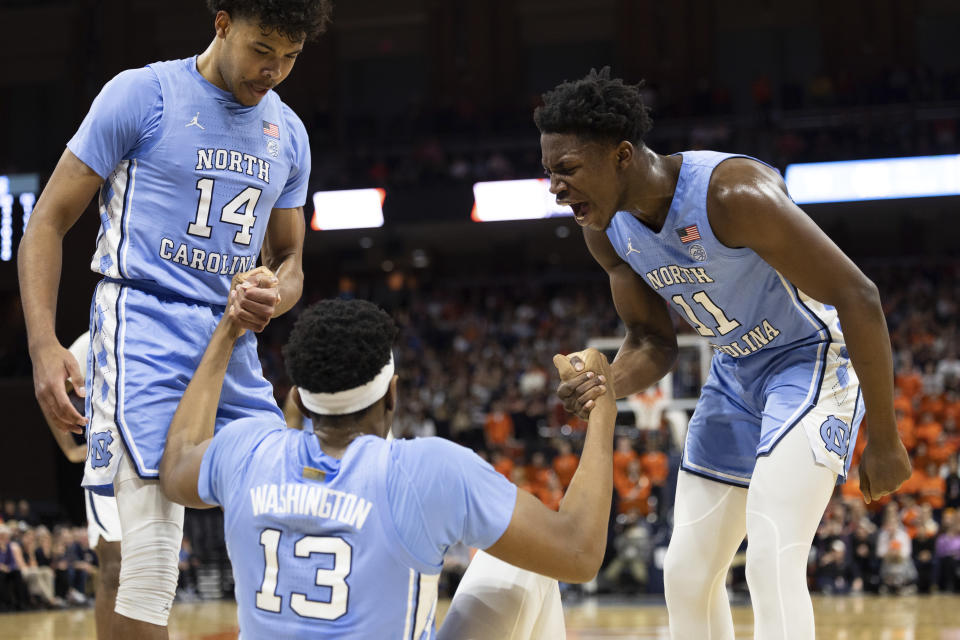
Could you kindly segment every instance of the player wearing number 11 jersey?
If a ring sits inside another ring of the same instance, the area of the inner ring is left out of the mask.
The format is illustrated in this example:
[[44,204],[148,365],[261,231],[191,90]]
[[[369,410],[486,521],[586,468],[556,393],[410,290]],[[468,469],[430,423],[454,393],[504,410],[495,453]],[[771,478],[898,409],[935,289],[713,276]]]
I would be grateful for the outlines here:
[[[233,356],[220,403],[219,423],[244,416],[280,417],[270,385],[262,376],[253,333],[298,301],[302,286],[301,256],[310,154],[306,131],[298,118],[272,90],[288,75],[306,39],[322,31],[330,18],[329,0],[293,0],[281,3],[258,0],[208,0],[214,17],[215,38],[201,55],[124,71],[105,85],[63,155],[34,212],[19,253],[19,272],[38,399],[49,422],[65,430],[87,425],[88,454],[83,484],[92,490],[116,493],[124,537],[115,629],[116,637],[165,638],[167,617],[175,590],[183,511],[160,495],[156,480],[167,429],[176,406],[223,311],[232,282],[244,281],[260,259],[277,276],[246,283],[239,304],[246,333]],[[100,229],[91,268],[102,276],[90,308],[91,354],[85,377],[54,335],[54,315],[63,237],[96,192],[99,198]],[[63,379],[85,380],[86,416],[80,416],[65,399]]]
[[[864,408],[870,415],[871,434],[860,465],[861,488],[868,501],[893,491],[910,475],[910,463],[893,420],[892,366],[889,340],[877,289],[791,200],[778,171],[750,157],[696,150],[662,157],[643,144],[651,123],[639,91],[603,70],[549,91],[534,117],[540,130],[543,164],[559,202],[571,205],[591,253],[607,272],[616,308],[628,331],[613,366],[615,392],[622,397],[652,385],[672,367],[678,350],[667,302],[716,350],[688,431],[678,480],[672,537],[665,559],[665,589],[672,638],[733,638],[734,631],[723,578],[745,534],[749,540],[746,571],[759,639],[813,640],[813,613],[805,579],[810,543],[838,476],[846,473]],[[590,380],[580,376],[557,389],[568,409],[588,408],[595,399]]]

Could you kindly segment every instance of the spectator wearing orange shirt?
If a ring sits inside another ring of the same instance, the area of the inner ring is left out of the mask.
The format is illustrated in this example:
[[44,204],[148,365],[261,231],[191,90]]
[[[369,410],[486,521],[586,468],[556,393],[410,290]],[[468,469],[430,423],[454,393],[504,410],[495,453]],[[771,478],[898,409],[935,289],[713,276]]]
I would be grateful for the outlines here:
[[613,454],[613,463],[614,483],[619,479],[625,478],[627,474],[627,468],[631,462],[637,460],[638,456],[633,447],[632,440],[628,437],[622,436],[617,439],[617,447]]
[[517,487],[532,494],[536,495],[536,488],[530,483],[528,481],[526,476],[524,467],[518,466],[514,468],[510,479]]
[[625,474],[618,481],[615,476],[614,483],[618,498],[618,513],[623,514],[636,513],[645,516],[649,513],[649,499],[651,491],[651,485],[649,480],[642,472],[639,460],[633,460],[628,465]]
[[[916,446],[917,440],[915,431],[916,429],[915,421],[911,415],[900,408],[896,408],[896,420],[899,435],[906,449],[911,453]],[[859,434],[864,434],[864,429],[860,428]]]
[[856,465],[851,467],[846,480],[841,486],[841,496],[846,503],[857,501],[863,501],[863,496],[859,486],[859,473]]
[[492,463],[495,470],[505,476],[508,480],[512,479],[514,467],[515,467],[513,460],[505,454],[503,450],[498,449],[494,449],[492,455]]
[[916,495],[919,491],[924,473],[921,468],[915,468],[912,474],[901,486],[895,493],[899,496]]
[[946,406],[946,405],[942,396],[938,394],[939,395],[922,395],[919,407],[919,411],[921,415],[928,412],[932,414],[934,419],[938,420],[942,419]]
[[544,453],[540,451],[536,451],[531,455],[530,462],[525,469],[526,481],[537,489],[547,486],[548,477],[551,472],[550,468],[547,464],[546,458]]
[[949,438],[945,429],[937,439],[933,446],[929,447],[929,459],[939,465],[945,465],[953,454],[957,452],[957,443],[955,439]]
[[912,415],[914,411],[914,405],[912,399],[904,394],[899,389],[895,392],[894,401],[894,406],[895,410],[900,411],[907,415]]
[[916,435],[918,440],[922,440],[926,442],[928,446],[933,444],[943,430],[942,426],[935,418],[933,412],[927,411],[921,414],[921,419],[916,428]]
[[579,463],[579,457],[572,452],[572,447],[569,441],[561,439],[558,443],[558,454],[554,459],[552,463],[552,467],[560,482],[561,486],[564,490],[568,487],[576,470]]
[[513,438],[514,430],[513,420],[509,414],[505,410],[503,402],[498,400],[493,403],[491,411],[487,415],[484,426],[484,430],[487,448],[491,448],[504,445]]
[[933,509],[939,512],[944,507],[946,487],[946,483],[944,478],[940,476],[937,464],[931,461],[926,466],[924,470],[924,475],[919,484],[918,497],[919,504],[928,504]]
[[546,474],[546,480],[544,485],[538,488],[536,495],[548,508],[557,511],[564,496],[564,491],[557,475],[552,470],[548,470]]
[[923,389],[923,378],[919,371],[913,366],[912,359],[907,357],[903,365],[895,376],[895,386],[907,397],[911,399]]

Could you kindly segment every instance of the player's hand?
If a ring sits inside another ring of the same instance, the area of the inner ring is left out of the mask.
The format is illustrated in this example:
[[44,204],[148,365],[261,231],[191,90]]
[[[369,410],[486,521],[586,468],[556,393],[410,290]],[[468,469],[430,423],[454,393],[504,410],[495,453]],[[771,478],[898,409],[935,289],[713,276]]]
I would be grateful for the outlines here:
[[35,394],[44,417],[50,425],[61,430],[81,433],[88,421],[73,405],[68,396],[66,383],[68,378],[76,383],[73,388],[78,396],[85,397],[86,393],[84,385],[85,374],[72,354],[55,340],[47,345],[37,349],[32,354]]
[[567,411],[586,419],[597,406],[603,405],[605,410],[616,411],[615,395],[607,382],[613,378],[610,367],[605,356],[596,349],[590,348],[583,351],[564,356],[558,354],[553,357],[561,377],[561,383],[558,388],[557,393]]
[[251,271],[235,275],[228,305],[228,310],[230,317],[241,329],[261,332],[271,320],[280,301],[279,281],[268,267],[261,266]]
[[912,470],[909,454],[900,440],[896,438],[891,444],[887,445],[874,444],[869,441],[863,452],[859,466],[860,490],[864,498],[865,502],[869,503],[895,491],[910,477]]

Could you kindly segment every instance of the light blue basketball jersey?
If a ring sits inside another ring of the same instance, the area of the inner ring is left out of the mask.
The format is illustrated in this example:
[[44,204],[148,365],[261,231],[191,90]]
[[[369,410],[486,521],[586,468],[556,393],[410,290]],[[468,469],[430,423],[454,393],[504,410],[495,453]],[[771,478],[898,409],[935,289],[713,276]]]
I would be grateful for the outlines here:
[[254,419],[241,419],[218,431],[203,458],[197,492],[206,503],[223,506],[225,538],[233,569],[241,638],[306,638],[427,640],[434,637],[438,579],[445,549],[459,540],[472,547],[487,548],[499,539],[510,523],[518,489],[471,451],[440,438],[388,441],[369,435],[352,441],[341,461],[324,454],[315,435]]
[[706,207],[708,186],[714,169],[721,161],[734,157],[747,157],[709,151],[682,152],[682,165],[673,200],[662,229],[658,234],[627,212],[617,212],[607,230],[607,235],[617,253],[701,335],[707,338],[717,352],[737,359],[762,351],[831,340],[830,328],[837,320],[835,309],[804,294],[749,248],[727,248],[716,239],[709,224]]
[[228,92],[217,88],[199,74],[194,57],[121,72],[103,88],[68,147],[79,159],[106,180],[99,193],[101,227],[91,268],[111,279],[137,282],[146,287],[169,291],[189,299],[225,305],[232,276],[256,265],[272,208],[297,208],[305,203],[311,157],[306,132],[298,117],[271,91],[254,107],[243,106]]
[[863,411],[858,379],[850,364],[836,310],[807,296],[749,248],[727,248],[716,239],[709,222],[706,205],[710,178],[716,166],[730,157],[747,157],[708,151],[682,152],[682,165],[672,204],[659,234],[627,212],[617,212],[606,232],[617,253],[702,336],[710,342],[716,352],[688,428],[681,467],[686,471],[741,487],[749,486],[757,456],[769,454],[780,440],[799,423],[807,432],[816,461],[840,475],[845,475]]

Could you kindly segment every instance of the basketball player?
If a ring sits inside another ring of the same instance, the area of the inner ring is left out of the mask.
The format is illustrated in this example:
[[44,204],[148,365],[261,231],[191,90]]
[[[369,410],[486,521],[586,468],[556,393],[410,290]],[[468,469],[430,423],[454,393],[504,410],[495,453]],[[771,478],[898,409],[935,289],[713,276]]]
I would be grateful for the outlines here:
[[[894,491],[910,474],[910,460],[898,437],[894,419],[891,353],[885,321],[876,287],[791,200],[778,171],[750,157],[706,151],[661,156],[643,144],[651,123],[637,87],[610,78],[608,68],[549,91],[533,116],[541,134],[542,160],[558,202],[571,205],[590,252],[609,275],[614,303],[628,333],[612,367],[615,393],[622,398],[652,385],[674,365],[678,348],[666,304],[667,300],[715,349],[710,373],[689,426],[676,496],[674,530],[665,562],[665,586],[672,638],[733,639],[732,621],[723,577],[742,539],[748,533],[747,570],[758,640],[814,638],[813,612],[805,580],[807,555],[816,528],[839,475],[845,475],[864,409],[870,413],[870,438],[860,466],[861,488],[868,502]],[[580,376],[562,384],[557,391],[569,410],[589,409],[597,399],[596,380]]]
[[[116,500],[113,496],[99,495],[85,488],[85,498],[89,546],[98,556],[98,575],[95,587],[95,621],[98,640],[109,640],[113,637],[111,628],[120,571],[121,553],[121,528]],[[52,435],[67,459],[74,463],[82,463],[86,460],[87,448],[85,444],[77,444],[72,434],[49,424]],[[87,353],[89,349],[89,333],[83,333],[68,349],[78,363],[88,364]],[[85,401],[75,393],[72,382],[69,378],[66,383],[66,391],[72,403],[81,411]]]
[[[125,71],[106,84],[58,164],[35,209],[19,251],[19,273],[37,396],[45,416],[57,428],[76,431],[86,424],[89,447],[83,486],[116,493],[123,531],[121,576],[116,605],[116,636],[144,640],[168,637],[166,625],[177,582],[177,560],[182,534],[183,508],[166,500],[156,481],[167,425],[224,308],[231,283],[245,282],[237,304],[246,333],[234,354],[219,411],[222,423],[243,416],[280,416],[270,385],[262,376],[253,333],[296,303],[302,288],[301,253],[310,156],[304,125],[272,90],[290,72],[306,38],[322,31],[330,15],[329,0],[210,0],[216,36],[199,56]],[[91,368],[79,394],[89,393],[89,415],[83,417],[68,403],[63,380],[83,378],[77,362],[55,337],[54,321],[64,233],[73,225],[95,192],[99,194],[101,227],[91,267],[103,275],[91,305]],[[276,277],[251,284],[245,277],[259,259]]]
[[[584,582],[595,576],[603,556],[612,487],[612,443],[616,407],[612,392],[597,399],[590,412],[583,457],[558,513],[547,508],[531,494],[519,490],[472,451],[441,438],[385,441],[398,402],[395,370],[391,347],[398,330],[389,315],[367,301],[324,300],[302,312],[284,350],[288,373],[299,390],[299,405],[313,420],[314,433],[287,428],[281,417],[241,417],[214,434],[219,395],[235,339],[244,331],[233,306],[229,306],[173,418],[161,464],[160,483],[169,499],[193,507],[223,506],[226,542],[233,565],[241,636],[255,638],[433,638],[439,575],[445,550],[458,541],[482,549],[463,578],[439,637],[454,639],[562,639],[565,635],[557,581]],[[603,355],[590,349],[579,356],[600,373],[610,370]],[[554,358],[563,378],[575,375],[566,357]]]

